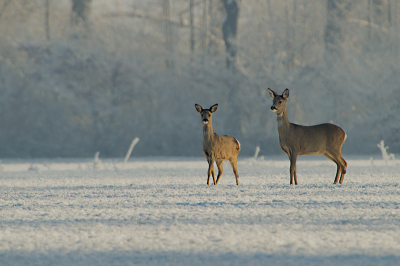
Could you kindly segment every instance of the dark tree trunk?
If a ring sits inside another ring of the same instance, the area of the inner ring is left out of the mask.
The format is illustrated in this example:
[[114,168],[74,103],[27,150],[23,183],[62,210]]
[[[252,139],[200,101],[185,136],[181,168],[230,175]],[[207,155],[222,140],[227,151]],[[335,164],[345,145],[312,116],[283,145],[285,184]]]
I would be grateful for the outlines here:
[[324,54],[324,60],[326,64],[331,64],[333,59],[336,58],[342,59],[342,54],[340,50],[341,35],[341,31],[340,27],[339,22],[344,16],[343,12],[340,6],[344,0],[327,0],[327,17],[324,35],[324,43],[325,47]]
[[239,13],[239,8],[237,0],[222,0],[224,7],[226,11],[227,15],[222,27],[223,34],[223,38],[226,46],[227,58],[226,62],[228,70],[229,69],[235,70],[236,66],[237,46],[236,44],[237,34],[238,19]]
[[194,0],[190,0],[189,3],[189,8],[190,26],[190,44],[191,56],[192,56],[191,60],[193,60],[194,53],[195,49],[195,37],[194,20],[194,14],[193,12]]
[[221,3],[221,8],[222,6],[222,1],[218,0],[209,0],[208,10],[209,16],[209,31],[212,38],[210,38],[207,47],[207,53],[215,55],[219,54],[220,51],[219,46],[217,42],[215,37],[219,35],[219,34],[222,29],[222,20],[224,19],[219,20],[220,16],[219,3]]
[[172,34],[171,24],[170,17],[170,0],[163,0],[163,11],[165,23],[165,33],[166,45],[167,55],[166,64],[167,68],[172,69],[174,65],[172,55],[173,51]]
[[49,21],[50,11],[49,12],[50,6],[50,0],[46,0],[45,3],[45,26],[46,40],[49,41],[50,39],[50,25]]
[[71,20],[72,24],[77,25],[81,23],[87,24],[89,13],[90,15],[91,4],[92,0],[72,0],[72,16]]
[[[325,30],[324,35],[324,61],[326,65],[329,70],[335,72],[335,68],[340,68],[343,62],[343,52],[341,47],[342,39],[341,28],[340,21],[344,18],[343,7],[342,5],[344,0],[327,0],[327,14]],[[336,120],[339,119],[339,113],[340,109],[338,105],[339,103],[338,95],[340,95],[339,91],[338,81],[333,76],[327,75],[325,82],[325,88],[327,91],[327,98],[330,99],[331,104],[330,108],[332,113],[332,117]]]
[[207,4],[208,0],[203,0],[203,11],[201,23],[201,42],[200,44],[203,52],[206,52],[207,38],[207,30],[208,32],[207,25]]

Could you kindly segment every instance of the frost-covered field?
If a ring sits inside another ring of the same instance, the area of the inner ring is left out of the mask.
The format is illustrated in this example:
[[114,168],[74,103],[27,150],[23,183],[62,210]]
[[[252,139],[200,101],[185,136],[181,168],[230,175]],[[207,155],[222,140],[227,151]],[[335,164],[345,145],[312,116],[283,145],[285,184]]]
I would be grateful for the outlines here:
[[323,157],[303,157],[298,162],[298,186],[289,186],[289,161],[283,157],[260,160],[239,160],[240,187],[235,185],[235,179],[229,164],[224,163],[225,171],[218,186],[206,185],[207,164],[204,158],[165,158],[133,159],[125,165],[117,160],[104,161],[97,165],[85,160],[2,161],[0,176],[0,265],[400,265],[400,161],[391,161],[387,164],[379,160],[345,157],[349,165],[343,185],[332,185],[336,168],[334,164]]

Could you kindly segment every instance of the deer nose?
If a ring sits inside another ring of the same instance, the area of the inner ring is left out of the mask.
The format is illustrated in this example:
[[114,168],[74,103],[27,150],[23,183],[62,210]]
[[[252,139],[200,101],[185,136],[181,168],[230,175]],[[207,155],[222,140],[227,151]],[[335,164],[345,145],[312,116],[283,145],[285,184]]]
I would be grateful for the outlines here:
[[273,111],[278,109],[274,106],[271,106],[271,110]]
[[203,119],[203,124],[208,124],[209,120],[207,119]]

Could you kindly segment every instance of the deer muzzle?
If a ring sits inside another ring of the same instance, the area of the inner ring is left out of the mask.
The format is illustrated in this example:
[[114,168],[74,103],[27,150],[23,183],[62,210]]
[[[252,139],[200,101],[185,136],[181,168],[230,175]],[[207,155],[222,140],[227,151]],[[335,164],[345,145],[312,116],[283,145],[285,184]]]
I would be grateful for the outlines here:
[[271,107],[271,111],[276,112],[277,110],[277,109],[274,105],[272,106]]

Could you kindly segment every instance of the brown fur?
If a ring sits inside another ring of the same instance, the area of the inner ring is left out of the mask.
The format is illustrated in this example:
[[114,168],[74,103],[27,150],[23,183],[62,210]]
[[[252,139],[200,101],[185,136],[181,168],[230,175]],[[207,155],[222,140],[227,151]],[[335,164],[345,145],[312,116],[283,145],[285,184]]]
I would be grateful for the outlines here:
[[343,158],[341,154],[341,148],[346,138],[346,133],[339,127],[329,123],[311,126],[303,126],[290,123],[288,119],[286,104],[289,96],[289,90],[287,89],[280,95],[270,89],[268,89],[270,95],[273,99],[273,104],[270,109],[277,114],[279,141],[282,150],[288,155],[290,162],[290,184],[293,185],[293,176],[296,186],[297,184],[296,165],[297,155],[306,155],[319,154],[324,155],[337,164],[337,172],[333,183],[336,184],[339,180],[339,174],[340,176],[340,184],[342,184],[347,167],[347,163]]
[[[218,105],[216,104],[210,107],[210,109],[203,109],[200,105],[196,104],[195,105],[196,110],[200,113],[201,117],[201,122],[203,126],[203,152],[206,158],[209,165],[208,174],[207,185],[209,185],[210,174],[213,178],[214,185],[217,185],[220,178],[223,172],[223,166],[222,168],[223,161],[229,160],[236,178],[236,184],[239,185],[239,177],[237,169],[237,157],[240,150],[240,143],[236,139],[232,137],[227,135],[223,136],[214,133],[212,125],[212,117],[213,113],[217,110]],[[216,162],[218,169],[218,173],[217,180],[215,180],[214,165],[214,161]]]

